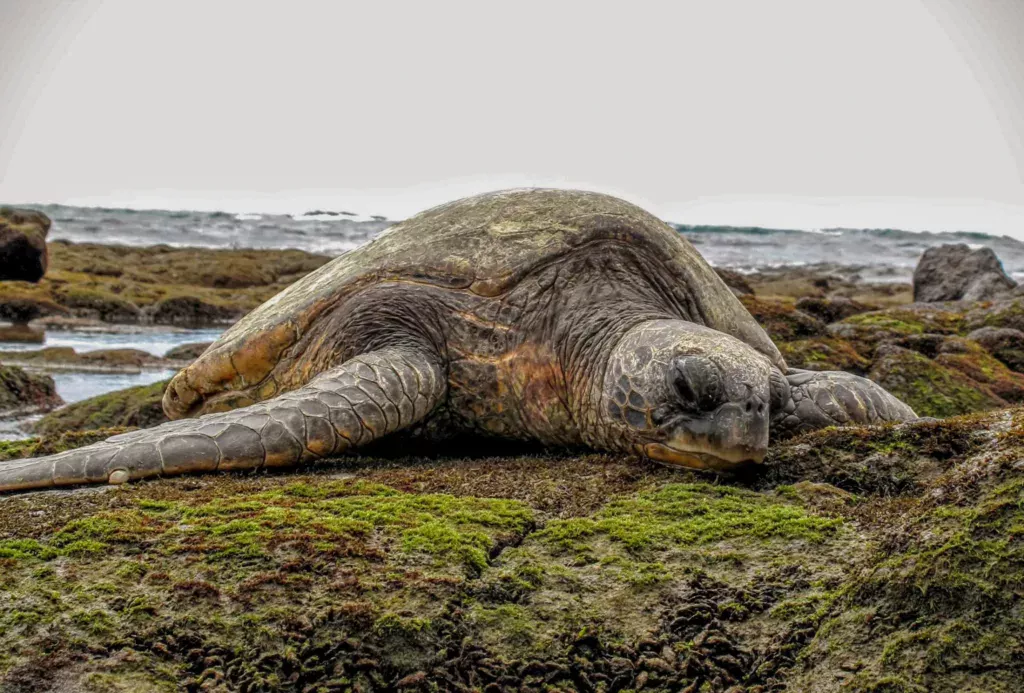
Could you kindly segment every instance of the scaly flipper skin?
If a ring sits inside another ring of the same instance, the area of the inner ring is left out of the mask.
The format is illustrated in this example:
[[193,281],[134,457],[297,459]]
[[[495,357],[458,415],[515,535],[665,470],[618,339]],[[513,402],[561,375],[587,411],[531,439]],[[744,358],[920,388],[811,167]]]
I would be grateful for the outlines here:
[[411,347],[396,347],[365,353],[311,380],[306,386],[260,404],[232,411],[167,423],[156,427],[116,436],[97,444],[55,455],[0,465],[0,492],[109,482],[117,484],[139,479],[207,471],[285,467],[316,459],[338,455],[423,420],[444,399],[447,386],[439,358]]
[[780,405],[773,409],[770,431],[772,440],[830,426],[861,425],[912,420],[918,418],[912,409],[871,380],[840,371],[815,372],[791,369],[784,378],[789,390],[781,399]]

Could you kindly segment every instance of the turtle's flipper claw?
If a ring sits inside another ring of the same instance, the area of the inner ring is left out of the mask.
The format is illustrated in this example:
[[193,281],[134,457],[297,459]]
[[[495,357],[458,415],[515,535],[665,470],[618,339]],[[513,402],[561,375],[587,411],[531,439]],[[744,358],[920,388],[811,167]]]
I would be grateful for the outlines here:
[[795,434],[830,426],[867,425],[884,422],[913,420],[917,418],[913,410],[873,381],[841,371],[816,372],[793,369],[786,374],[789,387],[785,400],[772,414],[770,430],[772,439],[780,439]]

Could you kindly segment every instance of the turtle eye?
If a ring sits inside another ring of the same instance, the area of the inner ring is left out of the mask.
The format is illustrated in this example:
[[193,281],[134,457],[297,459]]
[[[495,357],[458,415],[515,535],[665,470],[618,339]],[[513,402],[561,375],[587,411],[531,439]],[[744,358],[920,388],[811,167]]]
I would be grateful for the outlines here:
[[696,356],[677,358],[673,372],[673,383],[686,409],[699,412],[711,410],[720,403],[723,389],[721,374],[717,366],[707,358]]

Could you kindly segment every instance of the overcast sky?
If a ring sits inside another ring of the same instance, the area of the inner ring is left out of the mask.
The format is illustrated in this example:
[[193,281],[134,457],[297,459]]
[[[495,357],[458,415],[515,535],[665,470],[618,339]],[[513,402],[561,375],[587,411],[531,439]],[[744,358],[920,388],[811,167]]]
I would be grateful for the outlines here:
[[238,0],[0,0],[0,201],[293,212],[326,207],[399,217],[478,190],[527,185],[584,187],[619,194],[675,221],[806,227],[859,226],[978,230],[1024,236],[1024,1],[1004,0],[706,0],[667,2],[325,2]]

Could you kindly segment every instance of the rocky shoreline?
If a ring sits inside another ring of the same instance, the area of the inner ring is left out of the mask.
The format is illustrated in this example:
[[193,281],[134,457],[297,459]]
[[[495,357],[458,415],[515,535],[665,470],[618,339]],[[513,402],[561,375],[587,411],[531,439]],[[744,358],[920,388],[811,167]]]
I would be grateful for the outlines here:
[[[722,275],[795,368],[848,370],[879,381],[929,419],[897,426],[833,429],[774,443],[764,466],[721,480],[605,454],[508,456],[500,445],[484,459],[355,456],[284,474],[219,474],[107,487],[0,497],[0,690],[187,691],[512,690],[922,693],[926,691],[1017,691],[1024,674],[1024,400],[1024,300],[1002,281],[964,282],[960,292],[995,286],[1001,293],[976,300],[915,303],[911,284],[864,282],[856,268],[823,265]],[[189,320],[241,313],[328,258],[290,252],[133,248],[135,268],[158,262],[161,270],[129,269],[121,248],[51,243],[51,275],[39,285],[0,284],[0,313],[33,317],[28,332],[57,324],[93,329],[139,329],[175,297],[199,301]],[[161,422],[164,381],[58,407],[33,424],[33,438],[0,443],[0,460],[51,454]],[[198,355],[203,345],[189,345],[159,358],[136,350],[33,349],[0,354],[0,378],[36,378],[37,399],[45,401],[47,372],[62,370],[176,368]],[[119,299],[138,309],[110,309]]]
[[[914,287],[907,283],[862,281],[860,268],[835,265],[813,265],[741,274],[723,268],[718,271],[775,342],[791,367],[815,370],[844,370],[872,378],[909,403],[921,415],[939,417],[990,410],[1024,401],[1024,314],[1024,299],[1011,294],[991,300],[913,303]],[[51,272],[39,285],[0,281],[0,317],[28,321],[7,327],[10,340],[40,341],[47,328],[89,332],[173,329],[227,324],[330,258],[297,251],[214,250],[165,247],[136,248],[55,242],[50,244]],[[114,349],[79,353],[66,347],[0,353],[0,364],[27,371],[30,377],[61,372],[136,373],[146,369],[179,369],[197,356],[205,345],[199,344],[160,358],[135,349]],[[988,278],[981,283],[1002,286],[999,279]],[[990,272],[991,261],[973,263]]]
[[12,323],[31,323],[42,318],[72,318],[96,320],[111,324],[198,327],[230,324],[294,281],[329,261],[329,257],[296,250],[233,250],[161,246],[133,247],[56,241],[49,243],[49,269],[45,277],[36,284],[18,281],[0,282],[0,320]]

